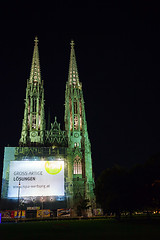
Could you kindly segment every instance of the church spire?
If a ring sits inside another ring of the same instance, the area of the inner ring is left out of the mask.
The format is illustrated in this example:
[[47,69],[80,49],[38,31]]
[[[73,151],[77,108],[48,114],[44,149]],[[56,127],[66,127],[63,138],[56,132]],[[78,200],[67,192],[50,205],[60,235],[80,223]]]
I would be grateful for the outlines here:
[[[79,80],[78,72],[75,54],[74,45],[74,41],[71,41],[71,48],[69,68],[69,73],[68,80],[66,84],[65,99],[65,129],[68,141],[68,148],[71,153],[71,158],[69,164],[69,169],[70,169],[68,178],[71,184],[72,179],[74,179],[73,184],[73,199],[78,202],[83,197],[84,199],[88,199],[93,206],[94,198],[94,194],[93,190],[94,186],[94,180],[92,174],[92,165],[91,150],[91,146],[88,134],[87,128],[87,124],[85,112],[85,107],[81,82]],[[79,182],[75,182],[80,178],[82,182],[84,178],[83,188],[80,188],[85,190],[80,190],[79,186]]]
[[[73,134],[75,133],[80,135],[78,136],[82,136],[82,132],[86,132],[87,134],[86,125],[85,112],[83,96],[82,85],[80,81],[79,80],[78,71],[74,47],[74,41],[72,40],[70,44],[71,46],[70,58],[69,69],[69,73],[68,80],[66,84],[65,101],[65,129],[69,138]],[[81,142],[81,137],[79,137],[79,146],[81,145],[80,140]]]
[[70,58],[69,71],[68,79],[70,86],[76,87],[80,87],[78,72],[77,66],[75,53],[74,46],[75,45],[73,39],[70,44],[71,46]]
[[37,83],[41,83],[40,65],[39,57],[38,46],[38,39],[36,36],[34,41],[35,43],[33,54],[31,69],[29,81],[29,83],[34,83],[35,86]]
[[32,61],[30,77],[27,82],[26,95],[25,104],[24,117],[22,127],[21,137],[20,141],[20,145],[24,145],[26,146],[44,144],[45,121],[44,112],[44,94],[43,81],[41,81],[40,66],[39,58],[38,45],[38,39],[36,36],[34,42],[35,42]]

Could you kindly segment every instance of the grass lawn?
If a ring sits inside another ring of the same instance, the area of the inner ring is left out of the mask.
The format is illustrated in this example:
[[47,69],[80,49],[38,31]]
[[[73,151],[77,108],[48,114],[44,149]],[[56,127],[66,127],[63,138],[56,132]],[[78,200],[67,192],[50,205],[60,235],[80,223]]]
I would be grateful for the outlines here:
[[81,239],[94,239],[101,240],[99,239],[118,240],[133,240],[131,239],[137,240],[141,239],[142,240],[149,240],[160,239],[160,221],[143,221],[145,220],[139,221],[119,221],[108,219],[97,219],[93,220],[60,220],[41,222],[12,223],[0,224],[0,240],[14,240],[21,239],[25,240],[26,239],[30,240],[43,239],[45,240],[50,238],[54,240],[55,239],[76,239],[74,240]]

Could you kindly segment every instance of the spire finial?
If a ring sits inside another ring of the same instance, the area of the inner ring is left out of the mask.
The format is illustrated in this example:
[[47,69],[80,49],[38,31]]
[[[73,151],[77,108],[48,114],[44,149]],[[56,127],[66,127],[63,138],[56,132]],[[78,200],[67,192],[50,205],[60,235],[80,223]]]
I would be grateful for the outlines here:
[[72,41],[71,39],[71,43],[70,44],[72,49],[73,49],[75,44],[73,39]]
[[34,42],[35,42],[35,46],[39,45],[38,44],[38,40],[39,41],[37,36],[36,35]]

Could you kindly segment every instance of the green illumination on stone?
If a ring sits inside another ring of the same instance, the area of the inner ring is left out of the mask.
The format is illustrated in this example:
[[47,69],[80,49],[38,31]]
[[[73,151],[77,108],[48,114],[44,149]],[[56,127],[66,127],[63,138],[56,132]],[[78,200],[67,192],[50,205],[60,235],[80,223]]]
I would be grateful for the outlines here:
[[44,142],[45,127],[44,108],[44,94],[43,81],[41,81],[40,66],[39,60],[38,43],[38,39],[36,36],[35,40],[35,44],[33,54],[31,69],[30,76],[29,80],[27,82],[26,95],[25,104],[24,117],[22,127],[21,137],[20,141],[20,145],[25,146],[31,145],[33,144],[42,145]]
[[79,79],[78,71],[74,47],[74,41],[71,41],[71,48],[69,69],[68,80],[66,84],[65,99],[65,119],[64,117],[65,125],[65,129],[68,139],[68,149],[70,161],[69,162],[70,166],[69,169],[73,169],[77,165],[73,163],[76,162],[76,158],[79,157],[81,161],[82,169],[82,174],[79,176],[78,174],[78,181],[73,180],[73,176],[75,179],[75,174],[72,173],[75,171],[69,171],[69,176],[70,181],[72,181],[73,201],[76,206],[82,198],[88,199],[93,207],[95,203],[95,198],[93,188],[94,190],[94,181],[92,173],[91,144],[88,135],[86,118],[85,113],[84,99],[83,96],[82,85]]
[[[65,98],[65,114],[64,119],[65,127],[65,131],[62,131],[56,117],[54,123],[49,124],[46,129],[44,109],[44,94],[43,81],[41,80],[40,65],[38,47],[38,38],[36,37],[34,41],[35,42],[32,60],[30,76],[27,82],[24,114],[21,136],[19,143],[25,152],[25,147],[36,149],[35,147],[39,147],[38,150],[47,148],[50,152],[55,150],[57,155],[61,153],[65,148],[66,167],[65,167],[67,175],[66,176],[66,187],[67,185],[66,194],[68,197],[68,207],[76,209],[79,203],[83,199],[88,199],[92,208],[95,207],[94,184],[94,180],[92,172],[91,144],[88,135],[84,101],[82,88],[82,84],[79,79],[78,70],[74,46],[75,46],[74,41],[71,41],[71,46],[69,67],[68,80],[66,83]],[[58,171],[61,171],[60,168],[53,168],[47,165],[45,170],[50,174],[58,174]]]

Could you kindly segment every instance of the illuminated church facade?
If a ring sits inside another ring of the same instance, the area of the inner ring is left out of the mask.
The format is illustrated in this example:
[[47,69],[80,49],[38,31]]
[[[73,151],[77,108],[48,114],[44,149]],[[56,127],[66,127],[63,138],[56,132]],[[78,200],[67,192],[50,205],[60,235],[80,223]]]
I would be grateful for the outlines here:
[[[24,116],[22,126],[21,136],[19,142],[19,146],[12,151],[10,147],[5,147],[2,187],[2,197],[7,199],[9,195],[7,195],[10,190],[10,177],[11,173],[10,166],[10,161],[54,161],[58,161],[59,160],[64,162],[64,193],[60,196],[52,194],[48,197],[42,189],[41,196],[37,194],[35,199],[38,203],[42,195],[46,202],[54,199],[51,204],[55,205],[53,208],[63,207],[75,209],[81,200],[88,199],[92,209],[95,207],[94,185],[94,181],[92,168],[91,145],[88,135],[84,101],[82,87],[82,85],[79,79],[74,46],[74,42],[71,40],[71,47],[68,80],[66,83],[65,98],[65,114],[64,119],[65,131],[61,130],[60,125],[57,121],[56,116],[54,123],[51,123],[49,127],[46,128],[45,114],[45,102],[43,82],[41,78],[38,44],[38,40],[36,36],[35,41],[30,76],[27,82],[25,103]],[[22,188],[19,194],[27,202],[29,198],[24,196]],[[23,178],[16,178],[20,181]],[[61,203],[61,205],[56,205],[56,203]],[[9,196],[13,196],[11,192]]]

